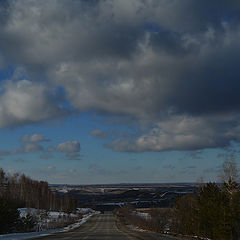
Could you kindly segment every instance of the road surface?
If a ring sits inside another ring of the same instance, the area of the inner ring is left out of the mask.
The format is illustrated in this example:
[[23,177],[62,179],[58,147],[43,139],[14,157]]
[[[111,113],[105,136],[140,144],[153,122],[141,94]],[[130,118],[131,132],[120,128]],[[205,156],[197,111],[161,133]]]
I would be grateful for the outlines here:
[[172,238],[167,238],[160,236],[149,236],[145,233],[137,233],[129,231],[120,230],[116,224],[116,218],[110,211],[109,213],[101,214],[95,216],[91,218],[84,224],[77,229],[68,232],[62,233],[58,233],[43,237],[33,238],[31,239],[42,240],[98,240],[172,240]]

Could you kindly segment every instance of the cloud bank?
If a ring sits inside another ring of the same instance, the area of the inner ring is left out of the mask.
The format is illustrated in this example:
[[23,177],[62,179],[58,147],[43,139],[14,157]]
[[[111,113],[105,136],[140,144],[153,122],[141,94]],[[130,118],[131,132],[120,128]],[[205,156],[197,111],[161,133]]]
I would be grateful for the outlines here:
[[[58,99],[54,98],[53,90],[46,88],[46,82],[52,86],[63,88],[66,93],[66,98],[73,107],[80,112],[92,110],[109,115],[133,117],[137,124],[147,123],[149,131],[142,131],[141,135],[134,140],[118,138],[106,145],[117,151],[146,151],[187,150],[226,146],[233,140],[238,142],[240,96],[238,90],[240,86],[238,60],[240,56],[240,5],[239,1],[207,0],[199,1],[185,0],[181,1],[159,0],[124,0],[86,1],[23,1],[6,1],[0,5],[0,43],[2,47],[0,51],[0,68],[12,64],[23,67],[30,77],[31,81],[8,82],[4,84],[4,90],[0,96],[0,128],[40,122],[64,116],[65,111],[60,105]],[[95,131],[91,134],[99,138],[105,138],[104,133]],[[59,147],[65,151],[71,148],[70,144]]]

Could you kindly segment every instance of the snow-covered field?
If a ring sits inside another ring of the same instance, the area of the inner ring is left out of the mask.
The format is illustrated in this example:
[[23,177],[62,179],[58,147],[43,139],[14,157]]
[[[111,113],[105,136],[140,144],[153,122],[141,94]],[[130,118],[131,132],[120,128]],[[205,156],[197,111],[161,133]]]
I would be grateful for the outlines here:
[[[71,218],[76,220],[76,219],[80,217],[80,213],[82,215],[81,219],[78,219],[75,223],[71,224],[66,227],[62,228],[48,230],[44,230],[44,228],[40,231],[28,233],[17,233],[0,235],[0,240],[13,240],[28,239],[30,238],[43,236],[58,232],[65,232],[78,227],[85,223],[91,216],[100,213],[88,208],[78,208],[76,214],[71,214],[69,215],[65,213],[61,212],[47,212],[47,214],[45,210],[38,210],[33,208],[25,209],[27,208],[22,208],[20,209],[19,209],[21,217],[25,217],[28,213],[29,214],[36,217],[37,221],[38,229],[41,229],[39,226],[46,226],[46,224],[71,216],[73,217]],[[46,216],[48,217],[43,218],[42,215]]]

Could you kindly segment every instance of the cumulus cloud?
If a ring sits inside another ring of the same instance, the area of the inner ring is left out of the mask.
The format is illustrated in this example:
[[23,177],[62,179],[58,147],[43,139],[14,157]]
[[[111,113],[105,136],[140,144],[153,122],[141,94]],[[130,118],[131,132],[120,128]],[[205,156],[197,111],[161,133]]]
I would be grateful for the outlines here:
[[[27,80],[20,80],[22,81],[14,82],[10,81],[5,84],[3,93],[0,96],[0,128],[31,123],[35,123],[51,119],[55,119],[64,116],[66,112],[55,100],[45,85],[38,83],[34,83]],[[37,141],[39,136],[30,136],[32,137],[31,141]]]
[[206,148],[223,147],[227,146],[231,140],[240,141],[240,126],[234,119],[224,118],[223,116],[221,120],[215,117],[211,118],[178,116],[158,123],[156,126],[146,133],[136,139],[131,141],[118,139],[105,145],[117,151],[138,152],[151,151],[183,150],[194,150]]
[[57,148],[56,146],[56,151],[60,152],[71,153],[75,153],[80,151],[80,143],[77,141],[69,141],[62,143],[58,144]]
[[43,142],[49,142],[50,140],[46,138],[43,134],[35,134],[31,135],[27,134],[25,134],[21,137],[20,141],[21,145],[19,148],[8,150],[0,150],[0,157],[3,156],[8,156],[12,154],[21,154],[36,153],[40,153],[40,158],[45,160],[53,158],[54,156],[53,154],[57,152],[65,153],[66,159],[71,160],[81,160],[80,149],[80,143],[77,141],[69,141],[61,143],[56,146],[48,146],[44,147],[40,144]]
[[[6,1],[1,5],[0,34],[1,53],[5,62],[13,62],[20,65],[30,73],[33,80],[40,76],[53,85],[63,87],[66,92],[66,96],[71,105],[81,112],[91,110],[112,115],[130,116],[136,119],[136,123],[148,122],[152,130],[145,132],[134,140],[116,140],[108,146],[117,151],[147,151],[186,150],[224,146],[232,140],[239,140],[234,131],[237,127],[240,107],[238,61],[240,54],[240,5],[239,1],[229,1],[219,0],[205,1],[135,0],[76,1],[33,1],[23,0],[21,1]],[[56,101],[52,101],[51,93],[42,84],[25,81],[16,83],[10,83],[5,86],[5,91],[0,98],[0,127],[12,126],[58,118],[65,113]],[[103,137],[104,133],[95,131],[91,133],[98,137]],[[232,120],[222,120],[221,116],[231,116]],[[204,129],[205,136],[198,128]],[[178,119],[184,127],[179,125]],[[223,130],[219,127],[223,123]]]
[[[239,99],[237,91],[234,72],[237,73],[237,65],[235,60],[239,54],[239,26],[237,17],[232,12],[233,7],[239,9],[239,3],[232,4],[216,1],[201,3],[186,1],[182,3],[166,1],[125,1],[109,0],[100,2],[90,1],[74,1],[69,4],[64,1],[39,3],[35,1],[14,1],[9,4],[7,19],[3,23],[0,41],[11,56],[33,71],[43,72],[49,76],[49,80],[65,88],[68,98],[75,107],[80,110],[96,109],[103,112],[129,114],[139,117],[144,117],[157,114],[163,110],[174,109],[178,111],[196,112],[217,111],[221,102],[221,108],[237,108],[239,104],[234,97],[229,97],[229,91]],[[213,16],[207,9],[206,4],[210,7],[215,6],[217,14]],[[228,12],[236,21],[226,23],[225,17]],[[187,10],[193,14],[185,14]],[[224,5],[225,13],[221,10]]]

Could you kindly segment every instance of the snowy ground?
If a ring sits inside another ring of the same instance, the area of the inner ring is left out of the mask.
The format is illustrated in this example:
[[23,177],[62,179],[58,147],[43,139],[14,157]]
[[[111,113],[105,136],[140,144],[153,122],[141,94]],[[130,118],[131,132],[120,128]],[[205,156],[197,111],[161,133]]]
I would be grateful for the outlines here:
[[150,220],[151,219],[151,215],[150,214],[145,212],[133,211],[132,213],[138,216],[147,220]]
[[[80,226],[84,223],[92,216],[99,213],[91,209],[85,209],[81,208],[83,209],[78,209],[78,212],[83,213],[83,212],[86,213],[81,219],[76,222],[75,223],[63,228],[49,230],[39,231],[41,232],[22,233],[8,234],[0,235],[0,240],[16,240],[34,238],[47,235],[58,232],[65,232],[71,230]],[[30,208],[32,209],[19,209],[22,217],[27,215],[27,213],[39,215],[40,211],[36,209]],[[68,215],[66,213],[58,212],[50,212],[48,216],[50,216],[49,219],[55,218],[59,218],[59,216],[63,216],[64,214]]]
[[63,212],[51,211],[47,212],[46,210],[41,210],[33,208],[18,208],[18,209],[20,212],[20,217],[26,217],[28,213],[29,214],[33,216],[39,217],[43,214],[47,214],[47,217],[50,219],[55,219],[61,217],[70,217],[75,218],[73,217],[78,217],[78,213],[82,214],[83,213],[88,213],[93,211],[92,209],[88,208],[78,208],[76,214],[70,213],[72,214],[68,214]]
[[84,214],[95,211],[90,208],[77,208],[77,212],[81,214]]

